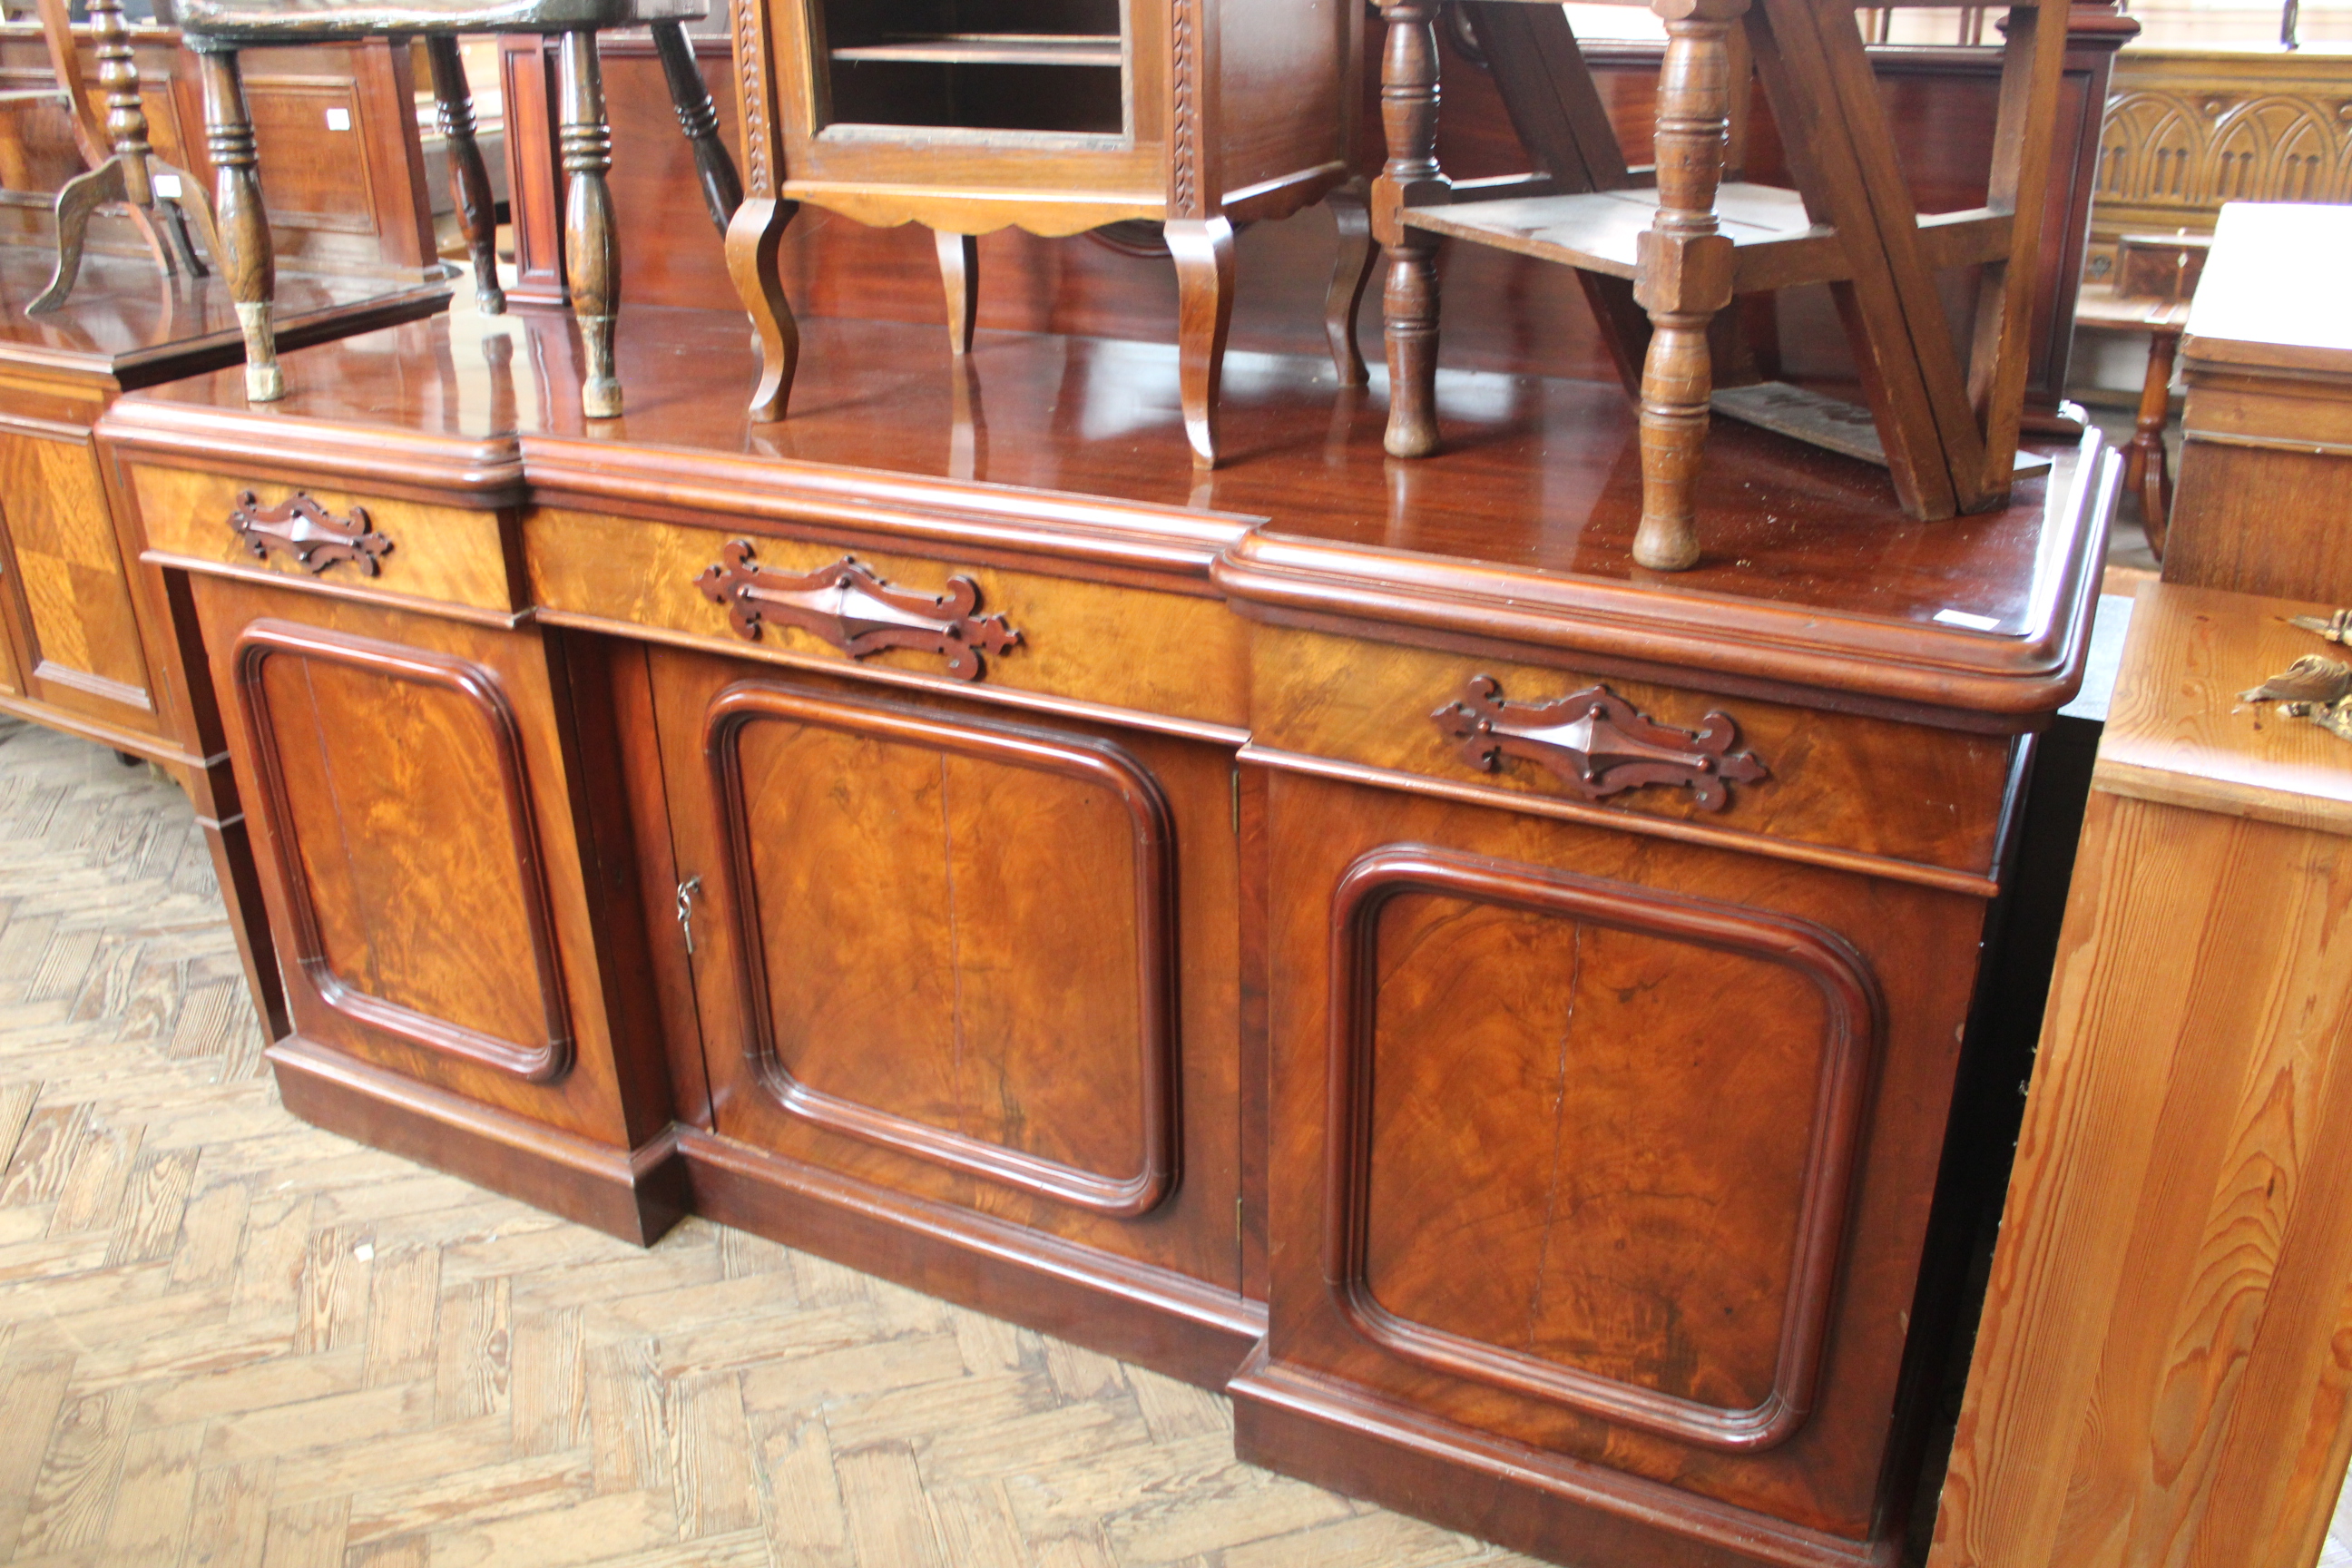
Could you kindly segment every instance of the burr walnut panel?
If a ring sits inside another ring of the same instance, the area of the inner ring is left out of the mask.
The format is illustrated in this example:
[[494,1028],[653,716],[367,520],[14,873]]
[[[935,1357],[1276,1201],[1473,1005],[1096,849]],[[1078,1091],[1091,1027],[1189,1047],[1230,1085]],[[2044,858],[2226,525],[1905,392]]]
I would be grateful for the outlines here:
[[[263,805],[272,822],[292,926],[288,953],[323,1003],[362,1024],[537,1083],[557,1079],[571,1066],[571,1030],[516,715],[494,673],[465,658],[264,618],[239,630],[231,655]],[[426,861],[415,849],[427,840],[443,853]]]
[[680,649],[650,649],[650,700],[672,857],[663,874],[688,889],[691,931],[672,927],[692,974],[698,1069],[709,1074],[709,1125],[724,1142],[786,1168],[1018,1225],[1047,1254],[1069,1242],[1232,1290],[1239,1286],[1240,877],[1232,750],[1166,735],[1073,721],[1009,723],[982,701],[923,693],[881,701],[868,683]]
[[[363,583],[371,594],[391,600],[436,601],[503,615],[519,607],[499,511],[449,508],[310,486],[139,465],[130,470],[151,552],[174,566],[271,579],[290,578],[343,587]],[[282,549],[258,552],[234,520],[257,509],[274,514],[304,495],[335,519],[349,519],[357,509],[389,547],[320,566]]]
[[[1107,708],[1237,727],[1247,721],[1247,632],[1217,600],[982,565],[843,547],[841,543],[768,536],[751,539],[753,558],[764,569],[782,574],[813,573],[837,565],[846,554],[900,591],[944,595],[956,576],[972,580],[982,611],[1019,631],[1018,645],[989,655],[976,686],[993,690],[1069,697]],[[541,508],[525,516],[524,551],[533,599],[557,617],[606,629],[679,633],[728,651],[771,653],[799,661],[846,662],[848,655],[815,632],[772,619],[754,643],[746,639],[699,583],[744,536],[737,532]],[[866,670],[952,679],[938,651],[886,646],[856,660]]]
[[1245,1457],[1274,1407],[1450,1457],[1465,1504],[1438,1512],[1472,1529],[1478,1489],[1507,1475],[1551,1500],[1549,1521],[1507,1531],[1570,1560],[1596,1510],[1623,1520],[1669,1509],[1699,1538],[1741,1548],[1658,1562],[1868,1563],[1901,1356],[1961,1030],[1970,1005],[1981,897],[1542,816],[1329,780],[1281,764],[1268,776],[1270,1071],[1268,1360],[1235,1384]]
[[[1156,1207],[1171,1184],[1173,837],[1165,804],[1141,764],[1111,744],[967,723],[747,681],[722,691],[707,713],[704,744],[727,841],[724,858],[752,1069],[774,1105],[821,1126],[1106,1214],[1132,1216]],[[878,918],[892,932],[877,963],[873,927]]]
[[537,627],[502,629],[280,586],[207,574],[186,585],[253,837],[259,889],[285,984],[293,1043],[340,1079],[367,1081],[373,1127],[398,1103],[437,1105],[424,1155],[503,1185],[516,1168],[509,1152],[473,1165],[449,1152],[457,1124],[497,1125],[494,1146],[540,1129],[601,1171],[667,1125],[652,1026],[640,996],[641,938],[615,909],[628,889],[607,804],[567,776],[571,756],[598,742],[593,649],[556,649]]
[[1334,1141],[1326,1248],[1341,1310],[1362,1335],[1410,1361],[1714,1448],[1759,1450],[1786,1440],[1809,1415],[1867,1079],[1878,1040],[1876,987],[1848,944],[1812,923],[1599,879],[1423,849],[1388,849],[1358,859],[1335,896],[1329,1122]]

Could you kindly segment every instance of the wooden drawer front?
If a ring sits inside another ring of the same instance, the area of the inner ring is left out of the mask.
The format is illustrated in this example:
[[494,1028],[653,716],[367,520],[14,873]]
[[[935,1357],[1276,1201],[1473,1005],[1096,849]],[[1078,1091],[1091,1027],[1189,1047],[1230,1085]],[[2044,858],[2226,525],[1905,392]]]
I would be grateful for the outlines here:
[[1816,1528],[1859,1534],[1871,1519],[1926,1214],[1985,906],[1969,896],[1325,781],[1278,776],[1272,784],[1275,1072],[1271,1321],[1275,1360],[1550,1456],[1571,1455]]
[[1168,738],[1013,724],[961,711],[875,700],[848,688],[680,650],[656,650],[652,663],[679,879],[697,877],[693,963],[717,1132],[770,1152],[998,1215],[1228,1285],[1234,1281],[1234,993],[1228,962],[1237,917],[1229,753]]
[[142,465],[131,469],[148,549],[183,566],[352,588],[394,600],[437,601],[508,614],[519,606],[498,514]]
[[195,600],[251,817],[295,1032],[304,1039],[432,1085],[604,1142],[621,1142],[621,1122],[597,959],[581,884],[583,858],[564,786],[553,697],[535,631],[503,631],[230,582],[197,579]]
[[[1274,627],[1255,630],[1256,702],[1254,741],[1267,748],[1519,795],[1778,837],[1982,876],[1991,873],[2013,742],[2007,739],[1676,689],[1670,687]],[[1595,776],[1588,784],[1576,780],[1576,748],[1590,748]],[[1545,712],[1542,706],[1599,689],[1591,700]],[[1476,733],[1478,720],[1497,717],[1498,732]],[[1595,706],[1605,710],[1595,731],[1582,727]],[[1643,720],[1679,733],[1663,736],[1644,730]]]
[[150,677],[107,492],[88,441],[0,431],[0,494],[6,497],[0,521],[5,546],[0,564],[13,563],[16,592],[23,619],[30,696],[103,720],[154,732],[159,724],[149,691]]
[[[858,666],[959,680],[977,688],[1061,696],[1102,706],[1239,728],[1247,718],[1247,628],[1215,600],[860,550],[853,561],[892,592],[929,598],[950,594],[953,578],[969,578],[977,596],[960,630],[971,666],[916,632],[908,638],[932,646],[879,646],[854,656]],[[747,567],[784,578],[824,573],[854,555],[843,547],[576,512],[538,509],[525,518],[525,554],[535,602],[553,612],[691,635],[732,653],[764,650],[849,662],[838,643],[789,622],[780,608],[763,615],[753,637],[700,585],[707,573],[729,574],[733,545],[749,542]]]

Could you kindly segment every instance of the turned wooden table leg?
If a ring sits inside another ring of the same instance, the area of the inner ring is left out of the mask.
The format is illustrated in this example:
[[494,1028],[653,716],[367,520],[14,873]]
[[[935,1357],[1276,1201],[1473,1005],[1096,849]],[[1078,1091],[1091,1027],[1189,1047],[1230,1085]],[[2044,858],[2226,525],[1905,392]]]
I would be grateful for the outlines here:
[[477,141],[475,113],[457,38],[446,35],[427,36],[425,44],[439,128],[449,150],[450,173],[455,205],[472,261],[478,310],[484,315],[502,315],[507,304],[497,277],[495,241],[495,203],[488,173]]
[[198,277],[203,272],[177,220],[177,209],[159,215],[151,174],[149,132],[132,48],[122,19],[120,0],[89,0],[88,15],[99,58],[99,80],[106,90],[109,112],[104,125],[111,153],[95,168],[67,182],[55,201],[57,261],[49,285],[26,309],[37,312],[62,305],[78,280],[90,216],[107,203],[128,203],[167,274],[184,267]]
[[718,110],[695,59],[681,23],[670,21],[652,24],[653,37],[677,116],[692,149],[707,208],[720,235],[725,236],[744,195],[735,165],[719,135]]
[[752,323],[761,349],[761,376],[750,405],[751,418],[761,423],[784,418],[796,373],[800,339],[796,321],[782,286],[778,264],[782,242],[798,204],[757,196],[740,203],[728,229],[725,252],[730,277]]
[[217,175],[215,217],[224,253],[219,257],[246,342],[246,381],[249,402],[263,403],[283,398],[286,390],[276,355],[272,310],[275,280],[274,256],[257,175],[255,138],[235,50],[218,50],[200,55],[208,147]]
[[1434,153],[1440,95],[1434,20],[1442,6],[1428,0],[1382,0],[1381,10],[1389,28],[1382,67],[1381,110],[1389,157],[1371,192],[1371,236],[1391,256],[1384,298],[1384,331],[1391,387],[1385,450],[1400,458],[1425,457],[1438,446],[1434,405],[1439,302],[1436,236],[1403,226],[1402,214],[1409,205],[1444,200],[1447,189]]
[[2126,450],[2125,490],[2138,499],[2150,550],[2160,563],[2166,547],[2172,492],[2165,436],[2170,415],[2170,385],[2182,328],[2177,324],[2152,328],[2149,359],[2133,437]]
[[1327,333],[1341,386],[1359,387],[1369,384],[1369,372],[1357,337],[1362,302],[1380,253],[1371,231],[1369,184],[1359,178],[1334,189],[1325,201],[1335,220],[1339,240],[1334,272],[1326,304]]
[[1213,468],[1217,462],[1223,365],[1230,330],[1234,282],[1234,231],[1228,219],[1219,216],[1203,219],[1171,219],[1163,226],[1179,279],[1181,392],[1184,418],[1196,468]]
[[969,353],[973,344],[977,312],[979,283],[976,237],[935,230],[934,237],[946,303],[949,336],[952,353],[960,357]]
[[1731,300],[1734,260],[1732,241],[1721,235],[1713,207],[1720,184],[1732,83],[1728,34],[1748,0],[1656,0],[1652,8],[1666,21],[1668,44],[1661,72],[1655,133],[1658,204],[1652,227],[1640,237],[1635,298],[1652,319],[1654,331],[1643,366],[1639,418],[1643,481],[1643,511],[1633,554],[1639,564],[1663,572],[1688,569],[1701,558],[1695,517],[1695,483],[1708,426],[1713,377],[1707,331],[1715,314]]
[[620,258],[606,174],[611,165],[611,143],[594,32],[583,30],[562,35],[559,60],[559,139],[562,165],[569,177],[565,212],[565,257],[572,302],[586,361],[582,394],[583,413],[591,419],[616,417],[623,412],[623,395],[615,371],[614,328],[620,278]]

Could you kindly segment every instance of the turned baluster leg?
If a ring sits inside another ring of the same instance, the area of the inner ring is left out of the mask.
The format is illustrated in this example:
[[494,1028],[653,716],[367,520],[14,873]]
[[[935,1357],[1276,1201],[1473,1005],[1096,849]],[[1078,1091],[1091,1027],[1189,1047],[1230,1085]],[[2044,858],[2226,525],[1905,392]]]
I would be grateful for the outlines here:
[[2165,551],[2172,489],[2164,437],[2170,415],[2170,384],[2182,328],[2178,323],[2153,329],[2149,358],[2134,436],[2126,451],[2125,489],[2138,498],[2150,550],[2160,563]]
[[1389,156],[1371,190],[1371,235],[1391,257],[1384,297],[1384,325],[1391,384],[1391,408],[1384,446],[1401,458],[1426,456],[1436,448],[1435,380],[1439,303],[1436,236],[1402,226],[1402,212],[1411,205],[1444,200],[1448,191],[1434,153],[1439,103],[1438,53],[1433,22],[1442,6],[1429,0],[1382,0],[1381,10],[1389,28],[1382,67],[1381,110]]
[[259,404],[284,396],[284,382],[277,360],[272,313],[275,283],[274,255],[258,180],[254,132],[243,89],[237,55],[233,49],[205,52],[200,56],[208,148],[217,174],[215,217],[222,247],[221,263],[246,342],[247,399]]
[[456,37],[433,34],[425,40],[440,130],[448,149],[451,181],[457,211],[472,261],[478,310],[484,315],[502,315],[507,304],[497,278],[495,243],[495,204],[488,173],[477,141],[475,118],[469,87]]
[[1334,273],[1326,303],[1327,333],[1341,386],[1367,385],[1370,375],[1357,338],[1361,305],[1380,251],[1372,235],[1367,183],[1356,179],[1332,190],[1325,201],[1336,222],[1339,241]]
[[1661,73],[1655,133],[1658,205],[1653,225],[1640,238],[1634,299],[1648,311],[1654,330],[1643,366],[1639,415],[1643,481],[1642,518],[1633,553],[1639,564],[1657,570],[1687,570],[1701,556],[1695,523],[1695,483],[1709,421],[1712,373],[1707,336],[1710,321],[1732,297],[1734,247],[1721,233],[1713,209],[1721,179],[1732,82],[1728,34],[1748,0],[1654,0],[1653,9],[1666,21],[1668,44]]
[[1233,226],[1227,219],[1220,216],[1201,219],[1170,219],[1163,227],[1178,276],[1181,397],[1187,431],[1197,468],[1213,468],[1217,461],[1223,367],[1231,323],[1235,270]]
[[970,353],[974,341],[979,288],[976,237],[937,231],[934,237],[947,308],[948,328],[952,353],[960,357]]
[[706,205],[714,224],[723,237],[743,199],[742,186],[734,163],[719,136],[718,110],[695,59],[682,24],[673,21],[652,24],[653,37],[677,116],[691,146]]
[[562,35],[559,60],[559,139],[562,165],[568,177],[564,230],[565,257],[572,303],[586,361],[582,396],[584,415],[591,419],[616,417],[623,412],[623,396],[615,371],[614,328],[620,278],[620,258],[606,174],[611,165],[611,143],[594,32],[583,30]]

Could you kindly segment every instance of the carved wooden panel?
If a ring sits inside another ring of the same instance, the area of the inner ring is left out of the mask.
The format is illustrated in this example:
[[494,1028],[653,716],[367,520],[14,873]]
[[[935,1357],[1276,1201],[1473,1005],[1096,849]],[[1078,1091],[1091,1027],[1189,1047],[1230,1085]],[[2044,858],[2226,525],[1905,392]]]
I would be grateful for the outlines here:
[[237,692],[251,741],[257,796],[274,838],[292,928],[280,949],[326,1005],[356,1022],[425,1047],[541,1084],[562,1078],[572,1063],[572,1033],[557,952],[544,865],[516,716],[495,673],[461,657],[262,618],[238,632],[233,656]]
[[1711,1448],[1767,1449],[1791,1437],[1811,1412],[1883,1009],[1864,963],[1843,941],[1808,921],[1613,881],[1415,846],[1365,854],[1341,880],[1333,904],[1327,1271],[1342,1312],[1364,1337],[1406,1361]]
[[1174,1184],[1174,837],[1158,784],[1134,757],[1110,743],[819,695],[751,680],[721,690],[704,716],[705,753],[719,807],[723,893],[731,912],[749,1061],[767,1100],[806,1122],[1100,1214],[1131,1217],[1156,1208]]
[[2114,242],[2123,233],[2211,232],[2221,205],[2231,201],[2344,203],[2352,200],[2352,84],[2346,81],[2339,60],[2325,52],[2302,56],[2244,51],[2127,50],[2119,57],[2100,145],[2089,278],[2103,282],[2112,272]]
[[152,727],[149,676],[108,499],[87,441],[0,431],[0,528],[5,530],[22,614],[29,679],[35,695],[119,721]]

